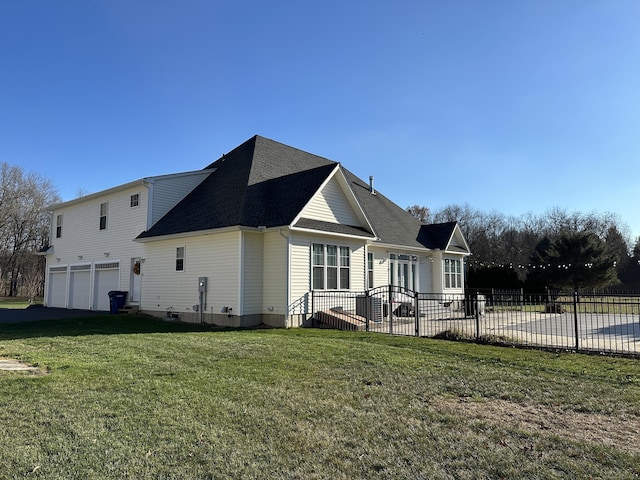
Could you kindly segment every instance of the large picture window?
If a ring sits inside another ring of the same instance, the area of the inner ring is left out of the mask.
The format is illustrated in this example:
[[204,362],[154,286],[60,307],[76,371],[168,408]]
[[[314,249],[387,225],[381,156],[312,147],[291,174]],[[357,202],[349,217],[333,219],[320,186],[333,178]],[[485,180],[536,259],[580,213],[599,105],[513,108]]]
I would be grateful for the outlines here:
[[462,277],[461,260],[457,259],[444,259],[444,270],[445,288],[462,288]]
[[350,288],[350,251],[349,247],[333,245],[317,244],[312,244],[312,289],[347,290]]

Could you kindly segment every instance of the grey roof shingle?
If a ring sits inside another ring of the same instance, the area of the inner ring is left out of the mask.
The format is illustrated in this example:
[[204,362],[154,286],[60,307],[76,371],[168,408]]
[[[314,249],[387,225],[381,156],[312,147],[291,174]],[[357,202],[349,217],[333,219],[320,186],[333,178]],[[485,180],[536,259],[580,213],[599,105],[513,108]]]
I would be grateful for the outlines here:
[[[255,136],[205,168],[214,170],[205,180],[146,232],[141,233],[138,238],[147,238],[233,226],[264,227],[289,226],[307,203],[334,170],[338,163],[259,136]],[[360,204],[373,228],[373,233],[359,226],[340,225],[303,218],[298,220],[296,226],[334,233],[340,233],[371,237],[375,234],[381,243],[422,248],[445,249],[455,227],[455,223],[424,225],[406,211],[378,192],[374,195],[369,192],[369,185],[341,166],[350,187]]]

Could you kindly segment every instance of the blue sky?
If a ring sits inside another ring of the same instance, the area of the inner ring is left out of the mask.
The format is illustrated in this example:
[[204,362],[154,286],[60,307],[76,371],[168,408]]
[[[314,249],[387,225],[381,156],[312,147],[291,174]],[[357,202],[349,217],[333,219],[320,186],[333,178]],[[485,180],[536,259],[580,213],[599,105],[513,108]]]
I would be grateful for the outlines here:
[[51,179],[64,201],[146,176],[200,169],[256,134],[338,161],[362,178],[374,175],[377,189],[404,207],[417,203],[435,209],[454,203],[517,216],[558,207],[571,211],[617,213],[635,236],[640,235],[640,162],[640,2],[636,0],[488,1],[270,1],[0,0],[0,160]]

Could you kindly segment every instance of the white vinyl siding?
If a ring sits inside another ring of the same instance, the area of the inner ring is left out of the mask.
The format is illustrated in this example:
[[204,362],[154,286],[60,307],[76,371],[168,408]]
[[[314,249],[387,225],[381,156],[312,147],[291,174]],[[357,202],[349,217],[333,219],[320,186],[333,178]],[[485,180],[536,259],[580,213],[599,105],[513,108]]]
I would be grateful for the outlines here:
[[197,236],[180,240],[185,248],[187,263],[184,272],[175,272],[176,246],[174,241],[168,240],[149,242],[145,244],[144,285],[141,295],[141,305],[144,310],[184,312],[193,311],[193,305],[199,304],[198,277],[207,277],[207,313],[220,313],[222,306],[232,307],[234,314],[239,314],[241,310],[239,303],[240,231]]
[[262,277],[263,289],[263,312],[267,314],[278,314],[283,315],[287,313],[287,241],[279,232],[268,232],[263,235],[263,273]]
[[368,252],[373,254],[373,288],[389,285],[389,268],[388,253],[383,250],[378,250],[370,246]]
[[152,211],[150,215],[150,226],[154,224],[206,178],[210,174],[209,170],[195,173],[172,175],[155,179],[152,188]]
[[362,226],[359,220],[336,179],[332,178],[321,191],[317,192],[309,203],[302,212],[301,217],[353,226]]
[[263,244],[261,234],[247,233],[243,233],[243,275],[242,279],[243,283],[243,315],[255,314],[262,313],[263,262],[262,260]]

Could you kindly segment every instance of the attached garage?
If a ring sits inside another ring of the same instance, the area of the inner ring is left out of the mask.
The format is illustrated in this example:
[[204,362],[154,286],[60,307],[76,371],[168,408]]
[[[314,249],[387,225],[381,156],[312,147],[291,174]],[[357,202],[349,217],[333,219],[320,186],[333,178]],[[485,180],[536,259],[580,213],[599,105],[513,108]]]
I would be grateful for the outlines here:
[[108,291],[119,290],[119,279],[120,275],[118,262],[111,262],[109,263],[96,263],[94,273],[94,286],[93,309],[100,311],[110,311],[110,300],[108,295]]
[[67,266],[57,266],[49,268],[48,289],[48,300],[47,305],[50,307],[66,308]]
[[68,308],[73,309],[90,309],[91,303],[91,290],[90,286],[91,268],[90,264],[84,265],[74,265],[70,267],[69,282],[69,297]]

